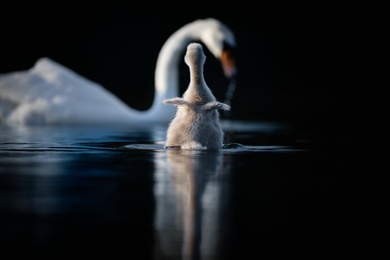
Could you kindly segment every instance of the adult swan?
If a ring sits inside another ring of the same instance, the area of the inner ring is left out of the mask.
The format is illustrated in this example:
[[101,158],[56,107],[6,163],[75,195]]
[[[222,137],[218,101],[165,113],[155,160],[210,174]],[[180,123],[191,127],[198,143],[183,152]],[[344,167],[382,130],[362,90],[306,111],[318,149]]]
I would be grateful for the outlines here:
[[234,35],[230,29],[219,21],[213,18],[199,19],[185,25],[171,35],[164,44],[158,56],[155,71],[155,92],[152,106],[147,111],[142,111],[131,108],[103,87],[79,75],[67,68],[45,57],[39,59],[33,67],[26,71],[19,71],[0,75],[0,124],[80,124],[103,123],[133,123],[137,124],[156,123],[169,123],[173,118],[175,111],[175,107],[162,104],[163,100],[179,96],[179,82],[178,71],[179,63],[183,58],[183,53],[190,41],[198,41],[203,42],[213,55],[221,61],[225,76],[229,78],[236,76],[236,69],[233,59],[226,46],[235,47],[236,43]]

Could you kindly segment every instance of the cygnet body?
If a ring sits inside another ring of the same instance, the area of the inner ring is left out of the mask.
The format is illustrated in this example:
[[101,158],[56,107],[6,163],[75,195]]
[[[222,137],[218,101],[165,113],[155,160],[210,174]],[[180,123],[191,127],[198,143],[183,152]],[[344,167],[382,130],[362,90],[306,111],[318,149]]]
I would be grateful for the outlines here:
[[218,109],[223,110],[230,110],[230,106],[220,102],[218,102],[207,85],[203,73],[203,68],[206,58],[203,51],[202,45],[197,43],[190,43],[187,47],[186,55],[184,59],[189,68],[190,74],[190,82],[188,88],[184,93],[182,98],[175,98],[164,100],[163,104],[171,104],[177,106],[177,110],[175,116],[168,126],[165,148],[198,149],[222,149],[224,134],[220,122]]

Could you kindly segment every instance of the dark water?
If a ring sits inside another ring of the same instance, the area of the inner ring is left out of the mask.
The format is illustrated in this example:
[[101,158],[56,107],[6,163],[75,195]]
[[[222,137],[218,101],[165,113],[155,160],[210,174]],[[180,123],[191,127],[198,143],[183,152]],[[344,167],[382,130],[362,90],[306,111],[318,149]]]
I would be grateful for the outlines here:
[[30,259],[91,259],[105,257],[112,259],[258,259],[269,256],[284,256],[317,259],[321,257],[360,256],[371,253],[368,218],[366,213],[367,197],[366,173],[373,169],[366,148],[353,143],[314,142],[299,135],[285,125],[262,123],[253,125],[237,122],[226,126],[226,139],[228,144],[237,143],[219,151],[195,151],[163,150],[166,127],[137,128],[123,126],[107,127],[56,127],[0,128],[0,259],[23,257]]

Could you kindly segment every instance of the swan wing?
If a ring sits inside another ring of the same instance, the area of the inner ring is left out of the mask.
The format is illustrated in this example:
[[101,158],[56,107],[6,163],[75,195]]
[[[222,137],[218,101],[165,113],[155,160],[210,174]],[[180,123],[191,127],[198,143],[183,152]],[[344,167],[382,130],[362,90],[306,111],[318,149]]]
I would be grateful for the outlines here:
[[130,117],[131,111],[128,106],[115,96],[100,85],[83,77],[48,58],[45,57],[38,60],[34,67],[26,71],[21,71],[0,75],[0,122],[17,123],[21,124],[30,123],[85,123],[86,119],[91,122],[123,121]]
[[202,106],[202,109],[205,110],[218,110],[216,109],[228,111],[230,110],[230,106],[226,104],[216,101],[212,101],[214,102],[209,102]]
[[166,104],[171,104],[177,106],[184,105],[188,105],[187,101],[186,101],[182,98],[174,98],[170,99],[167,99],[163,100],[163,103]]

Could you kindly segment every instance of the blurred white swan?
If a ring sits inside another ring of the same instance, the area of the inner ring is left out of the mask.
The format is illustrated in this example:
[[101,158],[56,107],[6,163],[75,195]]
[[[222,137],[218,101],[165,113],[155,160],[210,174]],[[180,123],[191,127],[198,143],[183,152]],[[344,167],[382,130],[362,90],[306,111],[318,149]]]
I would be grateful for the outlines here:
[[230,110],[230,106],[226,104],[217,101],[207,84],[204,78],[203,72],[203,68],[206,58],[203,51],[202,45],[197,43],[190,43],[187,48],[185,59],[185,63],[189,66],[190,74],[190,83],[182,98],[173,98],[162,101],[165,104],[171,104],[177,106],[177,111],[167,130],[167,138],[165,148],[175,147],[179,147],[183,149],[221,149],[223,144],[223,138],[224,134],[220,122],[218,110]]
[[230,78],[236,75],[236,68],[230,52],[225,48],[226,46],[235,47],[236,43],[234,35],[231,30],[218,20],[212,18],[196,20],[183,26],[169,37],[162,47],[158,56],[155,71],[155,93],[152,106],[147,111],[142,111],[131,108],[99,84],[89,80],[46,57],[39,59],[33,67],[26,71],[19,71],[0,75],[0,124],[77,124],[106,123],[168,123],[173,117],[175,113],[175,107],[162,104],[162,100],[179,96],[178,68],[182,53],[191,41],[202,41],[213,55],[221,61],[225,76]]

